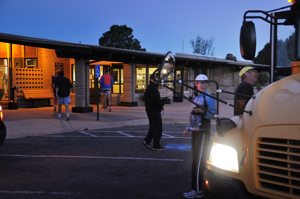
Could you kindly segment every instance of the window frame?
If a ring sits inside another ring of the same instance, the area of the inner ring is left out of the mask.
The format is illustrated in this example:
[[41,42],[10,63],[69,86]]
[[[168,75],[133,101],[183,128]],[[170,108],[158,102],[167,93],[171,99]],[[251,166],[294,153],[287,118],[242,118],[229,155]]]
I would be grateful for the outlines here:
[[[38,67],[38,62],[37,58],[24,58],[24,68],[26,68],[37,69]],[[29,65],[28,66],[27,61],[32,61],[30,60],[35,60],[35,65]]]
[[[118,70],[118,74],[117,76],[119,77],[117,77],[120,81],[117,82],[119,83],[115,83],[115,80],[114,80],[112,88],[112,93],[115,94],[123,94],[124,92],[123,87],[124,89],[124,72],[123,65],[119,64],[112,64],[112,68],[110,72],[112,73],[110,73],[113,79],[114,77],[114,71]],[[119,87],[118,90],[120,92],[116,92],[114,88],[115,86]]]
[[[143,93],[146,89],[149,84],[150,79],[150,75],[157,69],[158,69],[158,66],[157,65],[143,64],[135,64],[135,93]],[[137,75],[138,76],[137,70],[138,72],[138,68],[142,68],[145,69],[145,74],[143,74],[143,76],[145,75],[144,79],[145,83],[144,82],[145,87],[141,89],[137,89],[138,81]],[[151,71],[151,72],[150,74],[150,69],[155,69]]]

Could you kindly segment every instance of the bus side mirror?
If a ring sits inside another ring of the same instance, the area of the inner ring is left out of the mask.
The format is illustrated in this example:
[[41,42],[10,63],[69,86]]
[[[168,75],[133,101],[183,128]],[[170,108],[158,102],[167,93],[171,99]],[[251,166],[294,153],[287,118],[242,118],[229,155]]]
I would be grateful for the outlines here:
[[227,132],[236,127],[237,126],[231,119],[227,118],[219,118],[218,120],[217,118],[216,129],[217,133],[220,137],[224,137],[226,132]]
[[249,60],[253,60],[255,56],[256,46],[256,35],[255,26],[253,22],[251,21],[244,21],[242,27],[241,26],[240,37],[240,47],[241,55],[244,59]]
[[161,80],[163,77],[167,77],[169,75],[174,71],[175,67],[175,58],[170,51],[166,54],[166,55],[164,59],[163,59],[159,69],[159,76]]

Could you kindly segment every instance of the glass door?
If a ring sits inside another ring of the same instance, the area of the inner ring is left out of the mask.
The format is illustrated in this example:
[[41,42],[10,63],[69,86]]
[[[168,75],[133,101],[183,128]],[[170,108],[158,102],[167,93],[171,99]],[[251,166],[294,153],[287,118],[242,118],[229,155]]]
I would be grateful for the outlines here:
[[[183,101],[183,97],[181,96],[182,94],[183,96],[184,89],[182,85],[178,83],[177,84],[177,80],[183,80],[184,74],[184,69],[182,68],[178,68],[175,70],[174,81],[175,79],[174,86],[174,90],[178,92],[175,92],[174,94],[173,101],[176,102],[181,102]],[[179,92],[181,95],[178,94]]]
[[96,87],[97,87],[96,83],[98,82],[97,78],[95,76],[95,67],[94,65],[90,65],[89,72],[89,80],[90,96],[90,104],[97,104],[97,91]]

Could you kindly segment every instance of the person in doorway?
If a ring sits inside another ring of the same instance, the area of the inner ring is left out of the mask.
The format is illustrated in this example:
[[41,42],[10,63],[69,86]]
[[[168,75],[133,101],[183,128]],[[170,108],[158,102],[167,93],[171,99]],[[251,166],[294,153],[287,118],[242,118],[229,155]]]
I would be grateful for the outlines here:
[[[192,191],[183,193],[185,198],[203,198],[202,189],[202,184],[204,171],[206,167],[206,162],[208,154],[208,149],[210,142],[211,133],[210,131],[211,125],[211,121],[214,117],[210,114],[205,112],[205,109],[197,108],[193,103],[191,113],[191,119],[193,116],[196,124],[192,124],[192,119],[189,124],[184,131],[184,136],[188,136],[190,131],[192,134],[192,154],[193,158],[192,163]],[[196,77],[195,87],[196,85],[197,90],[201,91],[207,94],[205,95],[199,92],[196,92],[193,97],[193,102],[194,102],[202,106],[213,114],[217,113],[216,112],[216,106],[215,101],[212,97],[206,96],[210,95],[207,90],[208,84],[208,79],[206,75],[201,74]]]
[[58,100],[56,95],[56,91],[55,84],[56,80],[60,77],[59,74],[60,70],[59,72],[58,70],[57,75],[56,77],[52,76],[52,86],[54,97],[54,110],[52,111],[56,111],[57,105],[57,100]]
[[58,119],[61,119],[61,107],[63,104],[65,105],[67,121],[69,121],[69,104],[71,103],[70,98],[70,93],[72,90],[72,84],[68,78],[64,77],[64,72],[62,71],[59,72],[60,77],[56,80],[55,84],[56,92],[56,96],[58,99],[58,116],[57,114]]
[[[240,72],[239,71],[239,76],[242,82],[238,85],[234,93],[241,94],[243,95],[235,95],[234,101],[234,105],[242,109],[244,109],[246,105],[251,98],[254,94],[253,89],[253,84],[257,82],[259,74],[255,68],[250,66],[245,66],[247,67],[242,68]],[[243,111],[235,108],[234,111],[234,115],[242,115],[243,113]]]
[[144,94],[145,104],[145,109],[148,117],[149,123],[149,129],[147,134],[145,138],[143,139],[142,144],[148,148],[151,149],[150,142],[151,144],[152,138],[153,140],[153,146],[152,150],[156,151],[159,150],[164,150],[164,148],[160,143],[161,138],[162,134],[162,122],[161,111],[163,110],[164,102],[165,101],[160,98],[160,94],[158,88],[158,78],[157,74],[152,74],[150,77],[150,82],[146,89]]
[[107,107],[107,99],[109,102],[109,112],[111,112],[111,105],[112,107],[111,98],[111,88],[114,81],[112,77],[108,73],[108,69],[105,69],[105,72],[101,77],[99,81],[102,94],[102,106],[104,107],[104,111],[106,111]]

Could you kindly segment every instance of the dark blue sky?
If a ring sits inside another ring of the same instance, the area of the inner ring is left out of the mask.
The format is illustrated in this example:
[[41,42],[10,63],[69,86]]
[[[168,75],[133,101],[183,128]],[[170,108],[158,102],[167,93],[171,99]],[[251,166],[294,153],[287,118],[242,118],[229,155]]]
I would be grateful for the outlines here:
[[[85,44],[98,45],[98,40],[104,32],[108,31],[112,25],[126,25],[132,28],[134,37],[140,41],[143,48],[146,48],[147,52],[164,53],[171,50],[174,54],[180,52],[191,53],[194,51],[190,44],[191,39],[195,39],[198,35],[205,39],[214,38],[215,56],[220,57],[225,57],[227,53],[231,53],[239,59],[241,59],[239,45],[239,36],[244,14],[247,10],[260,10],[267,11],[286,6],[291,5],[287,0],[171,0],[88,0],[0,0],[0,16],[1,20],[0,33],[6,33],[48,39]],[[269,40],[270,30],[269,24],[258,19],[254,19],[257,35],[257,54]],[[284,40],[293,33],[293,28],[289,26],[287,27],[279,27],[279,38]]]

